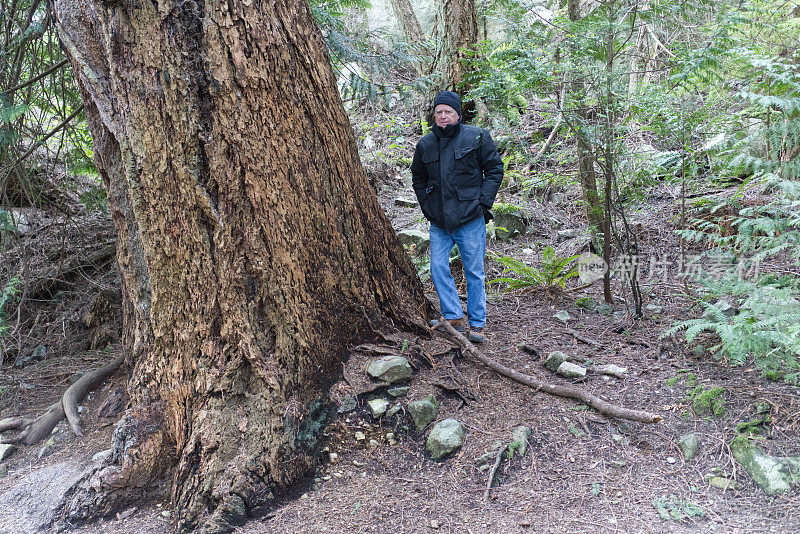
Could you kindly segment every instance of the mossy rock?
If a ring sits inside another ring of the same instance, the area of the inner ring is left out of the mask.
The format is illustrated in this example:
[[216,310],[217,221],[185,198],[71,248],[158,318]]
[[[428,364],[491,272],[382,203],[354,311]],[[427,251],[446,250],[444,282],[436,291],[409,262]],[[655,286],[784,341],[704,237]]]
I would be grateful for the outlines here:
[[715,387],[706,389],[701,386],[698,386],[687,393],[688,398],[692,401],[692,408],[695,414],[699,416],[712,415],[718,418],[723,417],[725,413],[724,401],[725,403],[724,394],[725,390],[721,387]]

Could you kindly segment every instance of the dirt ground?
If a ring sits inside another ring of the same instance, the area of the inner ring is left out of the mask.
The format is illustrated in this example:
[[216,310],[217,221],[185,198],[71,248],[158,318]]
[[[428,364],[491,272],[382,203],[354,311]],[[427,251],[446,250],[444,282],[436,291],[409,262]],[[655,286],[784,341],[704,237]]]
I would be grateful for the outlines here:
[[[440,337],[408,340],[426,350],[408,352],[415,370],[405,402],[433,393],[439,404],[439,419],[453,417],[466,428],[465,445],[451,457],[435,462],[425,451],[426,432],[416,435],[405,416],[375,420],[366,411],[371,394],[361,394],[357,410],[341,414],[330,428],[329,449],[321,454],[317,476],[266,516],[250,520],[238,533],[450,532],[800,532],[800,494],[796,488],[786,495],[766,496],[733,459],[729,447],[738,423],[753,417],[756,403],[768,402],[773,424],[765,426],[762,446],[773,455],[800,454],[800,399],[797,388],[763,379],[752,366],[734,368],[693,351],[678,339],[659,339],[670,324],[698,313],[673,270],[645,282],[646,318],[634,319],[626,309],[620,284],[616,281],[614,314],[606,315],[574,307],[577,299],[586,296],[602,302],[600,283],[584,289],[504,293],[491,285],[488,306],[487,342],[479,348],[488,356],[505,365],[554,383],[570,383],[541,367],[544,356],[557,349],[590,368],[588,376],[577,384],[615,404],[661,414],[663,421],[654,425],[605,418],[576,402],[533,391],[467,359]],[[17,345],[21,354],[47,344],[46,358],[21,368],[6,360],[0,379],[0,417],[37,414],[58,398],[75,374],[111,361],[120,349],[118,341],[96,350],[86,350],[94,333],[83,320],[100,292],[118,287],[111,263],[101,263],[68,272],[60,284],[27,304]],[[114,229],[105,215],[48,213],[31,216],[32,231],[5,254],[0,281],[5,282],[24,248],[33,258],[31,264],[45,274],[64,265],[72,253],[96,250]],[[39,458],[42,446],[24,447],[3,463],[9,472],[0,482],[0,495],[31,471],[63,461],[87,464],[93,455],[109,447],[116,417],[101,417],[96,413],[111,391],[125,384],[122,372],[89,396],[82,413],[87,434],[78,439],[62,421],[54,434],[54,444]],[[489,242],[490,252],[534,262],[543,244],[553,244],[561,254],[583,252],[588,244],[581,238],[560,238],[557,231],[584,225],[577,209],[578,191],[565,189],[566,201],[559,205],[539,198],[508,194],[504,200],[522,205],[531,222],[526,235],[510,241]],[[675,186],[661,185],[632,214],[646,262],[655,257],[676,260],[680,248],[675,234],[680,208]],[[123,511],[114,518],[79,528],[84,533],[158,533],[170,530],[169,502],[156,494],[153,499]],[[522,424],[532,429],[527,455],[502,463],[487,501],[484,497],[489,473],[476,467],[475,459],[509,439],[512,430]],[[395,197],[414,198],[407,177],[402,174],[387,176],[377,185],[381,201],[397,229],[424,228],[417,209],[395,207]],[[725,387],[723,417],[695,416],[686,395],[696,385]],[[678,446],[680,436],[693,432],[700,441],[698,457],[686,463]],[[722,470],[742,488],[723,491],[709,484],[707,476]],[[629,369],[625,379],[605,377],[591,369],[609,362]],[[462,376],[460,395],[436,385],[448,376]],[[487,280],[502,272],[497,262],[487,261]],[[552,316],[563,309],[573,317],[566,323]],[[535,349],[535,355],[518,348],[523,343]],[[354,438],[359,429],[368,436],[363,442]],[[389,444],[388,432],[396,435],[397,443]],[[361,359],[349,366],[359,372]],[[332,463],[329,451],[339,455]]]

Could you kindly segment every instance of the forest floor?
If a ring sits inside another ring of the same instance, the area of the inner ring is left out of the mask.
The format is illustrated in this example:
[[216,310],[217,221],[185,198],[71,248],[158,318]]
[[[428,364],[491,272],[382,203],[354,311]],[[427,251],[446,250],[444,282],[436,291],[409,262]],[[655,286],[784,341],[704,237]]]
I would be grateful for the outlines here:
[[[591,370],[578,385],[618,405],[658,413],[664,420],[658,424],[645,424],[604,417],[576,402],[540,393],[500,376],[456,350],[441,336],[408,340],[425,348],[410,355],[415,372],[402,403],[434,394],[439,404],[439,419],[454,417],[466,428],[465,445],[451,457],[435,462],[424,449],[428,430],[417,436],[405,416],[379,421],[369,416],[365,401],[380,393],[360,395],[357,410],[341,414],[330,428],[329,451],[321,454],[317,479],[265,517],[253,519],[238,532],[334,533],[351,532],[800,532],[800,492],[767,497],[733,458],[729,447],[739,423],[755,418],[759,403],[768,403],[772,423],[762,427],[762,447],[773,455],[800,455],[800,396],[796,387],[767,380],[751,365],[733,367],[687,345],[678,338],[660,338],[673,323],[702,313],[676,273],[681,246],[674,232],[681,217],[680,186],[667,182],[652,186],[640,203],[631,206],[629,216],[638,234],[643,265],[662,265],[663,271],[644,278],[645,318],[636,320],[626,307],[622,285],[616,280],[614,311],[607,315],[574,306],[583,296],[602,302],[601,282],[580,290],[553,289],[503,293],[496,285],[489,285],[487,339],[479,350],[499,363],[553,383],[571,383],[542,368],[544,356],[557,349]],[[68,269],[70,258],[90,256],[114,235],[109,216],[76,208],[70,215],[52,210],[28,210],[30,231],[4,253],[0,282],[6,282],[26,256],[29,284],[15,339],[16,354],[8,355],[0,377],[0,417],[38,414],[59,397],[74,375],[112,360],[120,349],[119,340],[87,350],[98,329],[86,327],[85,318],[102,291],[119,289],[112,261]],[[525,234],[509,241],[488,241],[489,252],[536,264],[543,245],[552,245],[561,256],[588,251],[577,188],[552,185],[533,196],[523,191],[501,193],[501,201],[521,206],[531,222]],[[49,447],[23,447],[2,463],[9,471],[0,481],[0,495],[34,470],[62,463],[89,464],[93,455],[109,447],[116,418],[96,414],[111,392],[125,385],[122,372],[91,394],[82,411],[87,435],[76,438],[62,420]],[[158,533],[170,530],[169,499],[156,496],[109,519],[79,528],[86,533],[117,532]],[[395,206],[396,197],[414,198],[408,177],[397,165],[371,166],[380,200],[396,229],[426,229],[417,209]],[[484,498],[488,472],[477,467],[476,459],[509,440],[512,430],[522,424],[533,430],[526,455],[502,462],[488,500]],[[696,415],[686,394],[697,387],[724,387],[724,413],[720,417]],[[417,137],[408,129],[399,141],[372,130],[374,138],[364,150],[374,152],[392,144],[408,158]],[[696,458],[685,462],[677,441],[691,432],[700,440]],[[727,188],[699,182],[692,189],[702,198],[720,198],[731,193]],[[612,378],[591,371],[595,366],[612,363],[629,369],[624,379]],[[19,369],[12,360],[31,353],[40,345],[47,347],[45,357]],[[446,374],[463,376],[461,396],[438,385]],[[723,490],[709,484],[708,475],[724,473],[738,488]],[[503,268],[489,259],[486,279],[497,278]],[[348,368],[362,373],[365,355],[353,358]],[[104,322],[119,326],[119,309]],[[573,317],[565,322],[553,316],[563,310]],[[56,277],[60,282],[42,289],[45,280]],[[536,356],[519,348],[523,343],[536,350]],[[355,440],[356,430],[366,433],[366,440]],[[744,202],[759,195],[745,191]],[[429,298],[437,300],[428,281]],[[0,518],[16,513],[3,509]],[[390,431],[398,441],[389,445]]]

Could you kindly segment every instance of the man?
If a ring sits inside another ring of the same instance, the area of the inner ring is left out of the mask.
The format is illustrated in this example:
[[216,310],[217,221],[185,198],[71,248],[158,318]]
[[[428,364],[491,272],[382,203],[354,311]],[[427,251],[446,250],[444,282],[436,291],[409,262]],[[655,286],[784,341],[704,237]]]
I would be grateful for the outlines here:
[[443,91],[434,100],[435,123],[430,132],[417,143],[412,165],[413,186],[423,213],[430,223],[431,276],[439,298],[442,316],[441,320],[446,320],[457,330],[464,332],[466,328],[461,305],[449,265],[449,255],[454,245],[458,245],[467,282],[467,309],[470,329],[469,340],[475,343],[485,342],[486,302],[484,264],[486,241],[485,223],[493,217],[490,212],[503,177],[503,163],[488,131],[461,123],[461,99],[455,92]]

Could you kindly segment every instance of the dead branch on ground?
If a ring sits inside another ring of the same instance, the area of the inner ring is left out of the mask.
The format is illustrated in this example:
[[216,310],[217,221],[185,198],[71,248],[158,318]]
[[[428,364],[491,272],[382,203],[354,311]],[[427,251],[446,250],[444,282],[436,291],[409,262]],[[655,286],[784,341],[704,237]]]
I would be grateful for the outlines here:
[[605,401],[583,389],[575,386],[564,386],[546,383],[532,376],[524,374],[503,365],[489,358],[482,353],[469,341],[461,334],[456,331],[446,320],[436,326],[433,330],[444,329],[455,342],[472,357],[481,362],[497,373],[520,383],[531,387],[538,391],[543,391],[552,395],[581,401],[604,415],[646,423],[656,423],[664,419],[660,415],[638,410],[621,407]]

